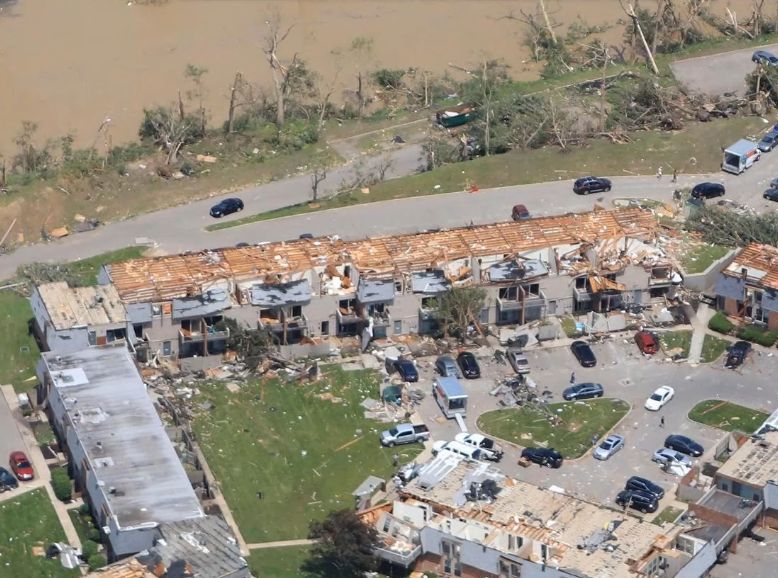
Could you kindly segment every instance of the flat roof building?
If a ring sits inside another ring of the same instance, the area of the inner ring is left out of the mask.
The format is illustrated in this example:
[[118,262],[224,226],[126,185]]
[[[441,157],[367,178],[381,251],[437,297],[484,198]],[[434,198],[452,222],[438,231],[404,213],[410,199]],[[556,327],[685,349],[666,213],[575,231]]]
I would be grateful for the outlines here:
[[120,556],[151,548],[159,535],[157,529],[160,524],[202,518],[204,514],[194,491],[147,392],[127,347],[114,346],[90,348],[70,354],[43,353],[39,368],[39,377],[46,390],[55,428],[66,444],[77,485],[84,490],[98,523],[107,536],[112,555]]

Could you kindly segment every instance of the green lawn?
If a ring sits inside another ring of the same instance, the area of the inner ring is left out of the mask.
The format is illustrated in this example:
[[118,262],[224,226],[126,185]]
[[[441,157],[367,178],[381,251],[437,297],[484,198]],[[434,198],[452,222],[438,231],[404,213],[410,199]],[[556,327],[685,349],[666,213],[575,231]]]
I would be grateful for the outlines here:
[[307,557],[309,549],[306,545],[298,547],[290,547],[266,549],[253,550],[247,559],[252,573],[257,576],[272,578],[301,578],[311,576],[298,570]]
[[748,434],[752,433],[769,417],[768,413],[742,406],[731,402],[719,400],[706,400],[697,404],[688,414],[689,419],[709,426],[728,431],[738,430]]
[[580,334],[576,327],[576,322],[574,318],[570,316],[564,316],[559,319],[563,330],[568,338],[578,337]]
[[721,146],[729,145],[734,138],[763,132],[764,125],[758,117],[738,117],[730,119],[717,119],[707,123],[690,123],[686,129],[677,132],[645,131],[630,134],[632,141],[620,146],[605,140],[595,140],[584,146],[563,152],[553,147],[523,151],[513,151],[505,154],[479,158],[472,161],[444,166],[432,171],[401,178],[388,180],[371,186],[369,194],[354,191],[319,201],[314,205],[304,203],[209,226],[206,230],[217,230],[271,219],[358,204],[402,198],[437,194],[465,190],[468,183],[475,183],[481,188],[486,188],[575,178],[587,174],[620,175],[654,174],[661,163],[667,175],[676,167],[681,174],[719,171],[721,159]]
[[492,411],[482,414],[478,419],[478,427],[489,435],[524,446],[546,446],[555,448],[566,458],[578,458],[591,448],[592,435],[596,435],[601,439],[629,410],[629,406],[626,402],[616,399],[599,399],[582,402],[565,402],[548,405],[550,412],[560,417],[562,421],[558,426],[552,425],[546,414],[535,408],[511,408]]
[[652,521],[652,523],[661,526],[667,522],[672,522],[676,520],[681,514],[682,510],[675,508],[671,506],[666,506]]
[[699,244],[694,246],[693,248],[683,253],[681,257],[681,263],[684,270],[687,274],[691,274],[702,273],[711,265],[726,255],[730,250],[730,248],[718,245]]
[[12,291],[0,291],[0,322],[4,328],[0,335],[0,384],[12,384],[19,392],[31,389],[35,384],[35,365],[39,357],[39,350],[33,337],[28,330],[28,323],[32,318],[32,312],[28,299]]
[[68,570],[62,567],[58,560],[49,560],[42,556],[33,556],[32,547],[38,545],[45,549],[52,542],[65,540],[65,535],[45,491],[38,489],[0,503],[0,578],[19,578],[23,577],[50,578],[80,576],[78,570]]
[[[246,541],[253,542],[306,538],[311,519],[322,519],[330,510],[353,507],[354,503],[351,493],[368,475],[389,476],[393,473],[392,456],[397,451],[403,462],[412,460],[420,451],[421,445],[402,446],[393,450],[380,448],[377,433],[390,426],[364,418],[364,409],[358,404],[366,398],[379,399],[377,374],[366,371],[346,372],[335,366],[327,369],[326,377],[315,384],[283,384],[273,380],[249,383],[238,393],[230,393],[221,382],[201,385],[200,401],[210,400],[216,408],[195,417],[194,428],[206,457],[218,480]],[[330,393],[344,401],[338,404],[318,396]]]
[[712,335],[706,334],[704,338],[700,361],[704,363],[709,363],[717,360],[726,350],[731,344],[731,342]]
[[660,335],[660,341],[662,348],[665,352],[680,348],[684,357],[688,356],[692,337],[692,330],[680,330],[678,331],[673,331],[665,332]]

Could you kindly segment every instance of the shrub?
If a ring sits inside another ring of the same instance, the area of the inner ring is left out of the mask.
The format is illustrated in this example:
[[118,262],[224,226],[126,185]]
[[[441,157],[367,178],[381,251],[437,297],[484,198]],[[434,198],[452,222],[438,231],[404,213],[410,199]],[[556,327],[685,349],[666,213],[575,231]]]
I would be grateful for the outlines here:
[[105,556],[101,554],[95,554],[88,558],[88,564],[90,571],[96,570],[106,565],[107,565],[107,560]]
[[78,507],[78,513],[82,516],[86,516],[90,515],[91,512],[90,507],[88,504],[85,503]]
[[748,341],[751,341],[766,347],[772,347],[778,339],[778,331],[770,331],[763,327],[755,325],[746,325],[739,328],[736,334],[738,338]]
[[83,559],[88,561],[97,554],[99,553],[99,545],[95,542],[91,540],[86,540],[82,547],[82,555]]
[[717,312],[710,320],[708,325],[709,329],[724,334],[730,334],[734,328],[734,324],[728,319],[726,315],[721,312]]
[[71,481],[65,469],[57,468],[52,471],[52,477],[51,481],[54,492],[57,498],[63,502],[70,502],[72,493]]
[[101,535],[100,530],[93,526],[87,530],[87,536],[88,540],[99,543],[101,540]]

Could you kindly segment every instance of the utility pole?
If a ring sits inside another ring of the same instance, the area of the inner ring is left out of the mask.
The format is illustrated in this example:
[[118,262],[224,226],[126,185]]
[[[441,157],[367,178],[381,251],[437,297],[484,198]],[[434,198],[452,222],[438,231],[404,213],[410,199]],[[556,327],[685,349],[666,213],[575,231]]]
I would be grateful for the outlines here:
[[647,60],[654,74],[659,76],[659,71],[652,52],[647,42],[638,18],[633,7],[630,3],[627,10],[625,9],[626,14],[632,19],[646,53]]

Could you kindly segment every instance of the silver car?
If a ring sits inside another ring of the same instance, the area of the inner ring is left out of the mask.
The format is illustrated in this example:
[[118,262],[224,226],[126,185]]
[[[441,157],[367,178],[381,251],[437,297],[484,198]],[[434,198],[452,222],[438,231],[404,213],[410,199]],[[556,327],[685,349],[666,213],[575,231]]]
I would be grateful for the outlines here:
[[507,350],[506,356],[510,364],[516,373],[521,375],[529,373],[530,371],[529,361],[523,353],[521,349],[513,348]]
[[611,434],[602,441],[593,453],[593,458],[600,460],[607,460],[614,454],[624,447],[624,437],[616,434]]
[[666,448],[661,448],[655,452],[652,461],[656,462],[664,466],[671,466],[679,463],[688,467],[692,467],[692,461],[690,457],[672,449]]
[[435,366],[436,370],[442,377],[460,377],[459,369],[453,358],[449,356],[441,356],[436,359]]

